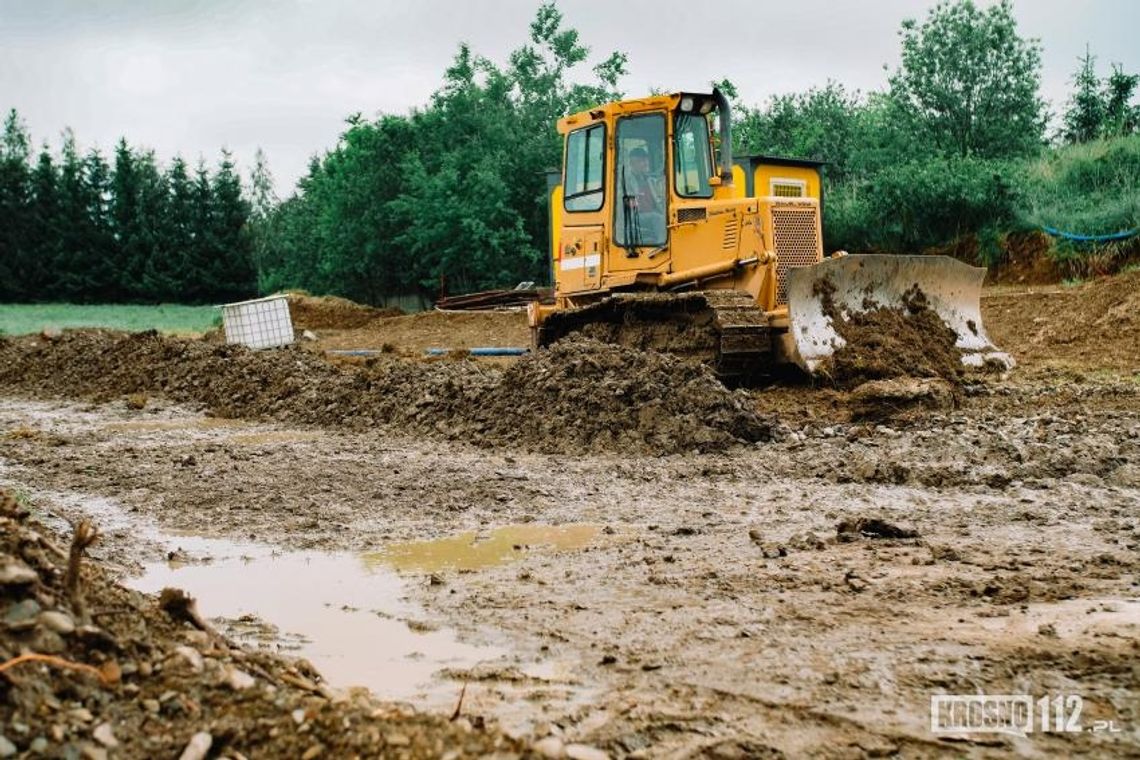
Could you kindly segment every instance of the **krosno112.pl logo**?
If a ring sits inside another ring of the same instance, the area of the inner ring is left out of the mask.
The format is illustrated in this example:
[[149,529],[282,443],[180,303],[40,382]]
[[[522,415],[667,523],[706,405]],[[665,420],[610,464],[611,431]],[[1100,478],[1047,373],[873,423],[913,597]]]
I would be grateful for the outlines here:
[[1123,730],[1112,721],[1098,720],[1086,729],[1081,722],[1083,698],[1076,695],[1043,696],[1035,699],[1032,695],[997,695],[973,694],[969,695],[932,695],[930,706],[931,732],[942,735],[955,735],[981,733],[999,733],[1022,737],[1033,732],[1066,732],[1101,731],[1116,733]]

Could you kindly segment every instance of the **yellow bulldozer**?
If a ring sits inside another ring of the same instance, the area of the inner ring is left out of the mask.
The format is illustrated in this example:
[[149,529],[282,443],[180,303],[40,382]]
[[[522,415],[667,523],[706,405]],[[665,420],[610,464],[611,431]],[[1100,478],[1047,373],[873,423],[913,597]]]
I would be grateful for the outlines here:
[[965,363],[1012,362],[987,339],[980,316],[980,289],[985,270],[942,256],[823,254],[821,222],[821,162],[760,156],[733,158],[731,105],[716,89],[710,94],[684,92],[616,102],[565,117],[556,125],[564,138],[563,167],[551,195],[553,302],[533,302],[527,309],[534,347],[546,346],[575,331],[625,345],[669,352],[709,364],[724,381],[744,382],[790,363],[812,373],[843,343],[834,321],[877,307],[897,308],[920,288],[927,304],[956,332]]

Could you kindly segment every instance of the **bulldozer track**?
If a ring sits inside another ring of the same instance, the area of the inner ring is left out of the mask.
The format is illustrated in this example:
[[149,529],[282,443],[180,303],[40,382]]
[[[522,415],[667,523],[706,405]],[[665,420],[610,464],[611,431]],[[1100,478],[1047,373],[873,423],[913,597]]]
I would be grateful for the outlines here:
[[546,318],[536,336],[536,347],[547,346],[568,335],[577,332],[603,341],[645,350],[655,350],[709,365],[721,380],[733,384],[743,383],[771,368],[771,338],[767,317],[748,294],[729,290],[714,290],[678,294],[660,293],[633,293],[612,295],[587,306],[557,312]]

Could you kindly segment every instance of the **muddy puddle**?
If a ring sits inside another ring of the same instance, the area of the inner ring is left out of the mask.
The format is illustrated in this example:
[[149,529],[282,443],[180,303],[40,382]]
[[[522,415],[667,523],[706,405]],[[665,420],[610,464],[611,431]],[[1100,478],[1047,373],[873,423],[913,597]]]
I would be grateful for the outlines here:
[[187,418],[183,417],[175,419],[140,419],[108,423],[102,426],[103,431],[122,433],[139,432],[157,432],[170,431],[183,432],[191,430],[206,430],[247,427],[247,423],[232,419],[212,417],[195,417]]
[[[531,686],[555,686],[569,703],[589,697],[574,677],[574,664],[543,656],[525,656],[507,646],[506,637],[493,630],[468,631],[462,640],[408,598],[414,584],[432,582],[426,573],[487,568],[522,558],[528,552],[568,551],[589,545],[600,534],[600,525],[511,525],[429,541],[392,544],[381,551],[365,553],[284,550],[266,544],[200,536],[190,532],[165,530],[112,500],[78,492],[36,491],[37,502],[53,504],[73,520],[82,514],[96,523],[108,543],[129,541],[143,562],[121,567],[123,585],[151,595],[173,586],[196,598],[200,612],[230,638],[245,645],[308,659],[336,691],[363,686],[381,699],[410,703],[418,709],[450,712],[467,681],[466,704],[497,712],[503,725],[526,731],[533,719],[525,711],[502,709]],[[45,513],[38,516],[64,534],[71,529],[60,515]],[[0,484],[13,485],[10,469],[0,465]],[[498,682],[502,674],[518,688],[503,684],[484,688],[479,681]]]
[[[477,643],[459,639],[455,631],[441,626],[407,597],[411,584],[428,582],[422,571],[484,568],[520,557],[524,551],[569,549],[586,545],[598,532],[597,525],[507,526],[482,534],[466,533],[436,541],[392,545],[384,551],[361,554],[350,552],[286,551],[268,545],[165,531],[108,499],[85,494],[41,491],[36,497],[62,507],[65,513],[90,517],[110,540],[128,535],[147,560],[125,571],[121,583],[140,592],[156,594],[166,587],[178,587],[197,599],[199,611],[229,637],[244,644],[310,660],[334,689],[365,687],[382,699],[413,703],[418,709],[452,710],[467,674],[509,672],[529,681],[567,683],[570,667],[564,662],[520,658],[492,631],[479,631]],[[71,530],[63,518],[46,514],[40,516],[63,532]],[[469,704],[480,696],[468,693]]]
[[428,541],[399,543],[390,545],[381,551],[364,554],[363,561],[371,567],[389,566],[401,571],[436,572],[451,570],[477,570],[504,564],[521,559],[530,551],[555,552],[582,548],[590,544],[599,534],[601,527],[593,524],[551,525],[523,524],[505,526],[480,533],[473,531]]
[[322,436],[321,431],[289,429],[267,429],[263,426],[236,419],[203,416],[189,417],[133,420],[109,423],[102,426],[103,431],[121,435],[138,435],[144,437],[151,435],[173,434],[182,440],[195,434],[213,433],[211,438],[219,442],[245,446],[258,446],[319,440]]
[[501,647],[468,645],[424,618],[422,610],[402,600],[406,585],[395,573],[364,562],[350,553],[280,552],[263,546],[181,536],[172,561],[147,564],[141,576],[124,579],[128,587],[154,594],[169,586],[178,587],[197,598],[200,611],[211,619],[223,618],[222,629],[247,645],[266,647],[310,660],[334,687],[364,686],[383,698],[441,706],[454,699],[459,685],[432,677],[443,669],[462,670],[506,655]]

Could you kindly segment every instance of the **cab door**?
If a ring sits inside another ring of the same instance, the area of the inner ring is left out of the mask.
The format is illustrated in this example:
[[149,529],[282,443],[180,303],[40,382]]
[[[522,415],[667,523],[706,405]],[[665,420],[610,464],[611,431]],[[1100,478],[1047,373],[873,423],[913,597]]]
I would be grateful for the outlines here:
[[669,257],[668,219],[669,207],[669,190],[667,176],[668,154],[666,148],[666,112],[653,112],[624,117],[617,121],[615,133],[613,185],[614,189],[613,231],[606,261],[608,270],[614,272],[637,270],[663,270],[667,268]]
[[554,266],[558,293],[571,293],[597,289],[600,285],[602,265],[606,247],[605,228],[605,181],[607,128],[603,121],[572,131],[567,135],[564,163],[561,222],[554,245]]
[[738,228],[738,219],[725,217],[712,203],[714,193],[710,179],[714,173],[712,151],[707,117],[703,114],[677,111],[673,116],[673,128],[671,138],[673,171],[672,182],[675,195],[671,220],[671,242],[672,260],[675,270],[691,269],[715,262],[727,255],[734,255]]

